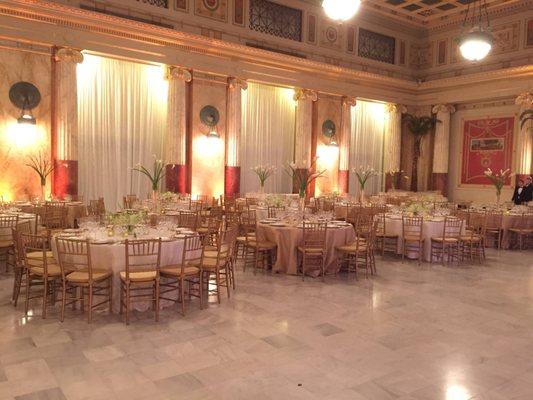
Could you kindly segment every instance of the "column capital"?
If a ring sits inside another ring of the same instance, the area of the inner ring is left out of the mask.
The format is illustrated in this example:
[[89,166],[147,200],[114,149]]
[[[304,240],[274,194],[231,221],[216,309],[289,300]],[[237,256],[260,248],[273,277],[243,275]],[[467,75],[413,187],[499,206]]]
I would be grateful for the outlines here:
[[301,89],[296,89],[293,97],[295,101],[302,100],[307,100],[309,99],[314,102],[318,100],[318,96],[316,91],[311,90],[307,89],[303,89],[299,88]]
[[438,104],[434,106],[433,105],[432,111],[434,114],[439,113],[439,112],[452,114],[453,113],[456,111],[454,106],[447,104]]
[[167,80],[181,80],[185,82],[191,82],[192,80],[192,75],[190,70],[182,67],[174,66],[168,66],[167,68],[167,72],[166,76]]
[[520,105],[526,107],[533,107],[533,93],[531,92],[524,92],[519,95],[515,100],[515,104]]
[[405,105],[392,103],[387,103],[386,106],[387,111],[390,113],[398,112],[398,113],[402,114],[407,112],[407,108]]
[[78,49],[67,47],[60,47],[55,51],[54,58],[55,62],[72,62],[76,64],[82,63],[84,59],[83,53]]
[[228,82],[228,87],[231,89],[238,89],[247,90],[248,84],[247,86],[247,81],[244,79],[239,78],[235,77],[228,77],[227,84]]
[[354,106],[356,105],[356,101],[355,97],[345,96],[343,96],[341,100],[343,106],[350,106],[348,107]]

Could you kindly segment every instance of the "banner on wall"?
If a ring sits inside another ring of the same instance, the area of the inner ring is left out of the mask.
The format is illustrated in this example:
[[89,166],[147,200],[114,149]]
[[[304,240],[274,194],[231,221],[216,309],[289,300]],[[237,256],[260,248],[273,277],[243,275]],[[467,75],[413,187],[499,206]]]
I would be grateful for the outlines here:
[[[463,127],[463,156],[462,161],[461,184],[472,184],[479,185],[492,184],[485,176],[484,171],[488,168],[498,171],[512,168],[512,156],[514,121],[514,117],[503,117],[501,118],[490,118],[471,120],[465,120]],[[510,184],[510,180],[506,184]]]

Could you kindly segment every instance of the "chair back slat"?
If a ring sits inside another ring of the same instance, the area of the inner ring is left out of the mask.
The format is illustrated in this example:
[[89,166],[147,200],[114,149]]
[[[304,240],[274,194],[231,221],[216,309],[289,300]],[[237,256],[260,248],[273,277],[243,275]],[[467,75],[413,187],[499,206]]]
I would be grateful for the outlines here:
[[125,244],[125,251],[126,267],[125,272],[127,281],[130,273],[139,272],[156,271],[157,277],[159,273],[161,258],[161,239],[153,239],[131,240],[126,239]]
[[303,221],[303,244],[304,248],[318,248],[325,249],[327,230],[327,222],[311,222]]

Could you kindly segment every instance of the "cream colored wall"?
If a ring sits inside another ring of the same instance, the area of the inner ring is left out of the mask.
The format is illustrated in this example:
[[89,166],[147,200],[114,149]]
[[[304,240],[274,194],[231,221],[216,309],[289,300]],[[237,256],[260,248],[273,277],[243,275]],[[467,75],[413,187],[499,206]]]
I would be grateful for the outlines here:
[[[24,164],[28,163],[27,155],[34,155],[38,150],[43,149],[45,155],[50,157],[50,71],[51,65],[50,56],[32,53],[25,51],[0,49],[0,56],[0,118],[0,196],[5,200],[27,198],[31,196],[40,196],[40,181],[36,173]],[[18,81],[26,81],[35,85],[41,93],[41,103],[32,111],[37,120],[37,126],[18,125],[16,120],[20,115],[20,110],[13,106],[9,99],[9,91],[11,86]]]
[[[516,148],[518,129],[518,117],[519,107],[515,105],[505,105],[503,106],[487,107],[464,110],[459,110],[451,116],[451,122],[450,150],[449,167],[449,189],[448,187],[449,198],[453,201],[472,201],[482,203],[492,202],[496,201],[495,191],[493,185],[460,185],[461,177],[462,153],[463,141],[463,126],[464,120],[491,117],[500,117],[515,116],[515,126],[513,138],[513,169],[515,168],[516,156]],[[513,191],[513,186],[506,186],[502,191],[501,201],[510,201]]]
[[[192,138],[192,178],[191,193],[194,195],[200,194],[212,196],[219,196],[224,193],[224,180],[225,148],[224,144],[226,124],[226,87],[225,82],[219,82],[213,77],[214,81],[193,79],[192,110],[192,125],[193,129]],[[207,105],[215,106],[219,110],[220,120],[216,128],[220,136],[220,139],[212,138],[207,138],[208,129],[201,121],[199,115],[202,108]]]

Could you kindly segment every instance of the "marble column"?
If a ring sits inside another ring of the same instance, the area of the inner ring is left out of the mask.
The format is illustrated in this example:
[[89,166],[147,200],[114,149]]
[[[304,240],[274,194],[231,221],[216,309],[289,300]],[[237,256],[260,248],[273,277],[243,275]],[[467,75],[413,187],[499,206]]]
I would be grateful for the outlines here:
[[[309,169],[311,164],[312,148],[313,120],[313,103],[318,100],[318,96],[315,91],[304,89],[297,89],[294,95],[294,99],[297,103],[296,108],[295,139],[295,144],[294,161],[299,170],[305,170]],[[298,189],[293,181],[293,192],[298,193]],[[312,188],[309,186],[307,196],[311,195]]]
[[186,137],[187,127],[186,86],[193,78],[189,70],[180,67],[170,66],[167,68],[168,92],[167,135],[165,146],[166,151],[165,158],[167,163],[165,181],[167,190],[172,192],[185,194],[187,191]]
[[447,196],[449,156],[450,126],[450,122],[451,114],[455,112],[455,109],[452,105],[440,104],[432,107],[432,112],[435,114],[438,121],[435,127],[435,136],[433,154],[432,183],[432,189],[441,191],[443,196]]
[[402,114],[408,111],[405,106],[398,104],[388,104],[387,107],[388,117],[386,127],[385,144],[384,148],[385,152],[384,157],[385,183],[385,191],[387,191],[393,187],[393,182],[395,188],[399,188],[401,183],[401,174],[399,172],[401,169],[401,146]]
[[351,110],[352,106],[355,106],[356,102],[355,98],[343,96],[341,100],[341,121],[340,130],[337,136],[337,140],[339,147],[339,160],[338,183],[338,189],[340,194],[345,194],[349,192],[349,155],[351,131]]
[[520,128],[517,140],[517,153],[516,176],[517,181],[531,175],[533,171],[533,93],[529,92],[526,92],[519,95],[516,99],[515,103],[520,106],[519,123],[519,128]]
[[232,196],[240,194],[240,176],[239,143],[241,132],[241,123],[242,103],[241,105],[242,90],[247,90],[247,84],[245,80],[233,77],[229,77],[227,87],[227,114],[226,145],[226,156],[224,182],[224,192],[226,196]]
[[78,130],[76,66],[83,61],[83,54],[78,50],[64,47],[56,49],[53,59],[52,118],[52,150],[55,168],[53,174],[53,180],[52,189],[54,196],[62,198],[66,195],[78,195]]

